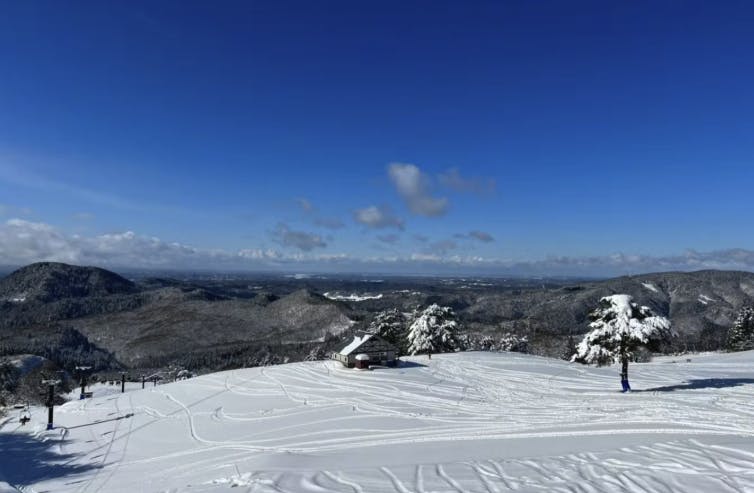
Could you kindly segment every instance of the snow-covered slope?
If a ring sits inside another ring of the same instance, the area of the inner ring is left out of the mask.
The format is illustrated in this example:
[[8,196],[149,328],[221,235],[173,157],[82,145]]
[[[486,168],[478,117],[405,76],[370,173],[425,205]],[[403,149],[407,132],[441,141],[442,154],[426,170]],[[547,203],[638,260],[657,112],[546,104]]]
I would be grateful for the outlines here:
[[462,353],[409,358],[401,368],[369,371],[348,370],[333,362],[311,362],[217,373],[172,384],[68,403],[56,410],[56,430],[44,432],[45,410],[35,409],[32,423],[22,428],[15,422],[6,422],[0,431],[0,480],[27,491],[84,492],[224,491],[235,485],[252,492],[398,492],[607,491],[750,491],[754,489],[754,352],[734,354],[669,358],[630,367],[634,394],[620,394],[616,368],[590,368],[560,361],[509,353]]

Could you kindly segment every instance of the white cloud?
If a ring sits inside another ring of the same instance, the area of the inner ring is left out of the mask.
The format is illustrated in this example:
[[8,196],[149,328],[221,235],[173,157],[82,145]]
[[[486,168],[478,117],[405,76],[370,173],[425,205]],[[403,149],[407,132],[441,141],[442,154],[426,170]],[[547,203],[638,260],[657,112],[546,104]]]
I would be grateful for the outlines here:
[[238,257],[243,259],[262,260],[278,260],[283,258],[282,254],[276,250],[270,249],[243,249],[238,251]]
[[426,262],[431,262],[438,263],[442,261],[442,257],[436,254],[416,253],[412,253],[409,258],[411,261]]
[[393,215],[389,208],[385,207],[370,206],[365,208],[354,211],[354,220],[359,223],[371,228],[376,229],[388,228],[392,227],[401,230],[405,229],[403,220]]
[[0,230],[0,262],[7,265],[18,265],[41,260],[53,260],[76,263],[80,260],[82,241],[77,237],[67,237],[48,224],[30,222],[22,219],[9,219]]
[[465,178],[461,176],[457,168],[451,168],[444,173],[439,175],[438,179],[441,184],[446,187],[457,192],[464,193],[471,193],[483,195],[493,193],[496,187],[496,183],[494,179],[490,178],[481,178],[477,177]]
[[429,189],[429,179],[416,165],[401,163],[393,163],[388,166],[388,173],[390,178],[398,193],[405,202],[411,212],[418,215],[429,216],[438,216],[443,215],[447,212],[448,206],[448,199],[443,197],[439,198],[431,196]]
[[91,236],[69,235],[48,224],[12,219],[0,225],[0,265],[18,266],[40,261],[55,261],[83,265],[94,265],[113,268],[220,269],[244,269],[277,266],[288,263],[318,260],[315,256],[298,258],[294,255],[285,255],[274,249],[242,249],[236,252],[219,249],[201,249],[175,242],[167,242],[158,238],[139,235],[131,231]]
[[519,262],[476,256],[448,255],[453,250],[451,242],[433,244],[435,250],[399,255],[368,257],[354,257],[346,253],[311,253],[302,247],[318,248],[323,239],[312,239],[310,234],[287,230],[289,243],[300,251],[290,254],[267,248],[251,248],[234,251],[218,249],[203,249],[137,234],[131,231],[89,236],[67,234],[48,224],[17,219],[11,219],[0,225],[0,266],[18,266],[40,261],[57,261],[83,265],[96,265],[111,268],[192,269],[245,270],[264,268],[339,271],[414,273],[461,273],[534,275],[609,276],[664,271],[685,271],[705,269],[754,271],[754,250],[732,249],[707,252],[687,251],[675,256],[659,256],[619,254],[589,257],[551,257],[541,260]]

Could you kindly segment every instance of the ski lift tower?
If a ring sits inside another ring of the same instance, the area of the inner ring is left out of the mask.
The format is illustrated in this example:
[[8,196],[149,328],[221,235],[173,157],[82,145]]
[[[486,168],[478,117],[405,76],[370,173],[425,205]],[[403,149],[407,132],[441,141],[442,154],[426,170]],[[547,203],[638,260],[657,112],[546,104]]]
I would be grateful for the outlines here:
[[55,385],[60,384],[62,380],[56,379],[49,379],[47,380],[42,380],[42,383],[48,385],[48,396],[47,400],[48,414],[48,421],[46,429],[51,431],[53,428],[53,418],[54,396],[55,398],[54,389]]
[[87,384],[87,376],[88,372],[92,369],[92,366],[75,366],[75,370],[79,372],[80,376],[80,386],[81,384],[80,400],[86,399],[86,393],[85,389]]

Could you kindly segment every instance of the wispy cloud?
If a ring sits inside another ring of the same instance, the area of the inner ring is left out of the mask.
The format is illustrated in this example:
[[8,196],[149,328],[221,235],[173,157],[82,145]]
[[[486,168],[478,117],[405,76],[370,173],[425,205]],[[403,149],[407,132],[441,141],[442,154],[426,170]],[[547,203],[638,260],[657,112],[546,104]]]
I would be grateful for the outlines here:
[[494,237],[490,234],[486,232],[477,230],[474,230],[469,232],[470,237],[482,242],[486,243],[495,242]]
[[399,195],[404,201],[411,212],[418,215],[431,217],[444,215],[447,211],[449,203],[447,198],[443,197],[433,197],[430,192],[430,180],[416,165],[403,163],[393,163],[388,166],[388,174]]
[[135,201],[131,201],[116,195],[101,192],[54,180],[17,167],[12,165],[4,159],[0,157],[0,180],[7,183],[23,187],[46,192],[61,192],[94,204],[129,210],[142,210],[144,206]]
[[293,247],[308,252],[317,248],[324,248],[328,244],[323,240],[321,236],[311,233],[293,230],[283,223],[279,223],[273,233],[273,238],[282,245],[288,247]]
[[300,198],[296,198],[296,201],[299,206],[303,211],[308,213],[309,212],[313,211],[314,208],[312,204],[309,200],[305,198],[299,197]]
[[343,221],[335,217],[330,217],[322,216],[312,202],[305,198],[300,197],[295,199],[297,203],[307,218],[309,220],[316,226],[334,230],[343,228],[345,225]]
[[24,160],[6,155],[0,155],[0,181],[17,186],[48,193],[61,193],[92,204],[122,210],[147,213],[190,214],[196,217],[205,215],[203,211],[190,210],[182,207],[178,207],[161,204],[150,203],[121,196],[113,193],[92,189],[74,184],[56,180],[33,172]]
[[354,220],[358,223],[373,229],[392,228],[396,228],[400,230],[404,230],[404,224],[403,220],[394,215],[388,207],[378,206],[370,206],[365,208],[355,210],[353,214]]
[[454,240],[448,239],[446,240],[441,240],[430,244],[426,252],[443,256],[449,252],[458,248],[458,244]]
[[438,178],[439,182],[444,186],[454,191],[461,193],[472,193],[481,195],[490,194],[494,192],[496,188],[496,181],[491,178],[469,177],[463,177],[457,168],[451,168],[444,173],[440,174]]
[[486,232],[478,230],[473,230],[468,233],[458,233],[452,236],[459,239],[470,239],[479,241],[485,243],[489,243],[495,241],[494,237],[490,234]]

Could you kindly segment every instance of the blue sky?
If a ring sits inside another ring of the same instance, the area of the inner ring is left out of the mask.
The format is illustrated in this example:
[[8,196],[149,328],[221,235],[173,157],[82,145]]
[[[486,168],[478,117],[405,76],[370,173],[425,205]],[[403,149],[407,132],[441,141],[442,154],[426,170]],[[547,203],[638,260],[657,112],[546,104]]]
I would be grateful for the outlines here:
[[0,29],[0,264],[12,265],[48,259],[122,267],[149,267],[412,272],[524,272],[608,275],[647,270],[754,267],[751,188],[754,181],[754,6],[749,2],[227,2],[28,2],[5,2]]

